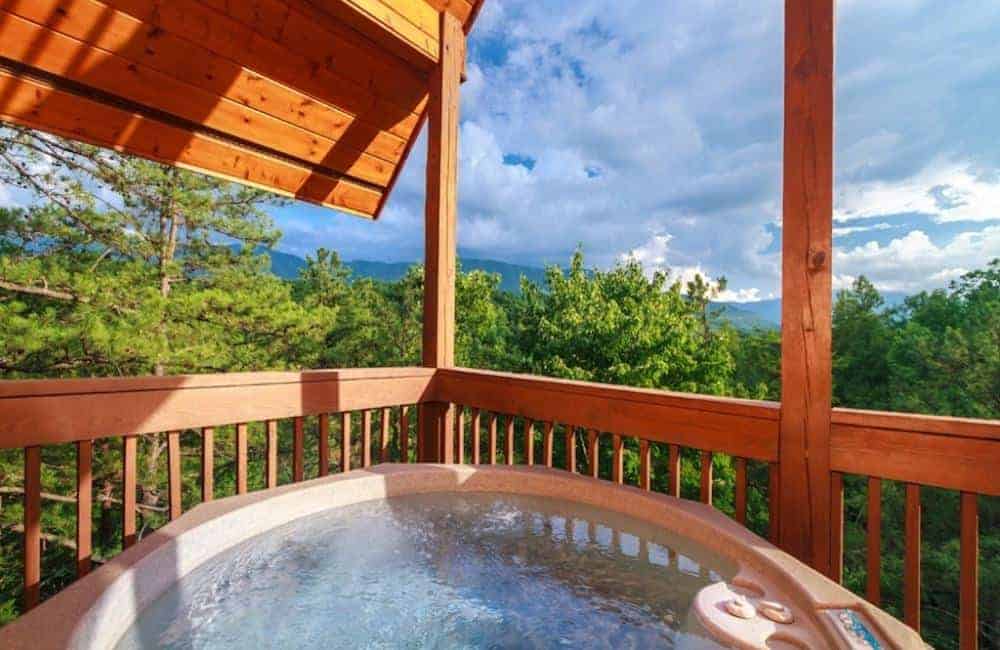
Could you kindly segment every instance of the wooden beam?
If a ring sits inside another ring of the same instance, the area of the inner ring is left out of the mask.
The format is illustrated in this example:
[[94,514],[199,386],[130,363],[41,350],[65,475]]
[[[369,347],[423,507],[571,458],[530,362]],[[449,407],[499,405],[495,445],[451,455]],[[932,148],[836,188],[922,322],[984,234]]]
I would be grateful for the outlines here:
[[834,0],[785,0],[785,88],[783,182],[782,307],[782,405],[779,449],[780,501],[779,543],[784,549],[828,576],[831,572],[829,507],[831,502],[830,454],[829,450],[832,389],[831,340],[831,289],[833,182]]
[[442,13],[441,61],[431,74],[429,103],[428,156],[426,170],[425,241],[425,275],[423,353],[423,366],[439,368],[454,366],[457,190],[459,118],[459,96],[461,65],[465,57],[465,39],[461,25],[451,14]]
[[24,505],[23,512],[24,526],[23,549],[23,573],[24,581],[23,604],[25,611],[34,608],[40,599],[41,553],[41,449],[37,446],[24,448]]
[[978,649],[979,627],[979,534],[978,495],[963,491],[960,496],[960,589],[959,618],[960,622],[959,643],[960,650],[974,650]]
[[169,517],[172,521],[182,515],[182,478],[180,432],[176,431],[167,432],[168,466],[168,495]]
[[[423,366],[433,368],[454,366],[457,193],[459,114],[459,92],[466,45],[461,23],[452,14],[445,12],[440,15],[440,55],[438,64],[431,73],[428,105],[428,154],[426,170],[424,316],[423,325]],[[454,430],[451,419],[454,413],[447,402],[424,404],[419,409],[421,427],[426,440],[419,459],[423,462],[452,462],[454,455]]]
[[93,455],[93,442],[89,440],[76,442],[77,452],[77,466],[76,483],[77,487],[76,508],[76,577],[81,577],[90,572],[92,563],[92,511],[93,493],[92,489],[93,479],[92,461]]
[[235,438],[236,486],[237,494],[245,494],[248,490],[248,423],[240,423],[236,425]]
[[[13,60],[27,62],[34,68],[177,117],[270,150],[383,187],[388,184],[395,163],[367,153],[368,142],[357,146],[339,141],[329,133],[320,134],[246,105],[237,98],[230,98],[202,88],[200,82],[206,75],[200,74],[190,75],[200,83],[195,85],[145,64],[148,56],[139,63],[0,9],[0,56]],[[268,103],[266,96],[263,103],[269,106],[282,101]],[[351,127],[344,127],[339,130],[345,134]],[[44,48],[36,48],[36,43],[44,43]],[[235,79],[242,78],[234,69]],[[33,57],[33,49],[41,50]]]
[[214,427],[203,427],[202,432],[201,461],[201,493],[203,502],[208,502],[214,499]]
[[437,371],[432,399],[464,404],[471,407],[543,421],[573,422],[575,426],[643,438],[653,442],[673,443],[688,447],[709,448],[748,458],[771,461],[777,460],[779,406],[774,403],[686,394],[463,368],[449,368]]
[[226,425],[235,422],[253,422],[422,402],[426,397],[435,371],[423,368],[379,368],[373,369],[325,370],[294,372],[263,372],[161,377],[36,380],[0,382],[0,449],[73,442],[79,440]]
[[126,436],[123,441],[122,468],[122,500],[123,506],[122,510],[123,524],[122,530],[123,540],[123,548],[129,548],[137,542],[136,526],[137,484],[138,438],[134,436]]
[[187,127],[159,120],[146,114],[124,109],[67,90],[39,78],[30,78],[0,70],[0,94],[4,99],[0,109],[0,120],[150,159],[155,161],[201,172],[246,185],[262,188],[290,197],[371,217],[378,206],[383,192],[320,169],[262,153],[201,133],[194,133]]

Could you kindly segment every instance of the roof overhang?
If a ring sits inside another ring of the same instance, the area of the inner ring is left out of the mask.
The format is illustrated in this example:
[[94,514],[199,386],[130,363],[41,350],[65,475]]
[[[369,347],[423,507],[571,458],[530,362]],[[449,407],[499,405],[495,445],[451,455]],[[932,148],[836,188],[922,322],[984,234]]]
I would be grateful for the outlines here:
[[441,12],[449,12],[470,29],[484,0],[48,0],[1,0],[0,5],[0,120],[225,178],[366,217],[377,218],[423,122],[428,96],[428,76],[439,58]]

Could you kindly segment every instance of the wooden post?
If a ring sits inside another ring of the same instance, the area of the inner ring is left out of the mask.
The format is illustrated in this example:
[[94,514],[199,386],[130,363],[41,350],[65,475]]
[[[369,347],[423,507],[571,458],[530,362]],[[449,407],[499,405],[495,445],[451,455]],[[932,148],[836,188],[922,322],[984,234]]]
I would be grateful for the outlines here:
[[[428,151],[426,171],[424,318],[423,329],[423,362],[425,367],[444,368],[454,366],[457,193],[459,115],[459,91],[466,50],[465,36],[461,22],[448,11],[440,13],[440,50],[439,65],[431,72],[428,105]],[[422,462],[454,462],[454,430],[450,405],[443,403],[424,403],[419,408],[420,424],[424,439],[418,450],[418,459]]]
[[41,555],[41,449],[37,446],[24,448],[24,497],[23,522],[24,526],[23,549],[23,569],[24,581],[23,606],[25,611],[30,610],[38,604],[40,599]]
[[76,547],[77,577],[82,577],[91,571],[92,541],[92,508],[93,494],[92,490],[93,476],[92,464],[93,452],[93,443],[90,439],[77,442],[77,504]]
[[782,548],[829,576],[832,572],[830,520],[831,488],[829,444],[832,394],[831,319],[833,172],[834,0],[785,0],[785,89],[783,182],[782,307],[782,403],[779,451],[780,495],[779,543]]

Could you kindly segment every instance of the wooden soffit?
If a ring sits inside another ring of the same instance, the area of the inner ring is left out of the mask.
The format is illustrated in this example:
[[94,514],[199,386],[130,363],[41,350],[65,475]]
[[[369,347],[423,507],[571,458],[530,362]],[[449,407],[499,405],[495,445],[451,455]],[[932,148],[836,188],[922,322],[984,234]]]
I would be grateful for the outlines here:
[[423,120],[428,94],[428,73],[437,64],[441,11],[453,13],[469,30],[483,0],[0,0],[0,120],[41,130],[274,191],[287,196],[377,219]]

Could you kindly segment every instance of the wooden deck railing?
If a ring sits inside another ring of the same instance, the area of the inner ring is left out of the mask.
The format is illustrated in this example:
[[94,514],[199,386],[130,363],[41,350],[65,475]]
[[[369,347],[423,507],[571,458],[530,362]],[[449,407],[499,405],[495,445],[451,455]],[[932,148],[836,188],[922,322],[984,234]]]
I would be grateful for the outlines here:
[[882,513],[883,480],[900,481],[905,489],[904,521],[903,620],[917,631],[921,625],[921,487],[941,488],[959,493],[959,510],[955,514],[960,529],[959,634],[961,648],[978,648],[979,624],[979,548],[978,503],[980,496],[1000,497],[1000,422],[841,409],[833,409],[830,453],[834,489],[830,516],[834,523],[832,543],[835,577],[842,579],[844,556],[843,544],[845,475],[867,476],[867,499],[866,598],[877,605],[881,605]]
[[[437,399],[458,405],[455,419],[456,459],[497,463],[501,419],[503,423],[503,462],[534,464],[537,456],[541,463],[551,467],[557,438],[562,447],[566,470],[575,472],[582,469],[597,479],[602,476],[599,450],[606,439],[612,444],[611,464],[603,474],[617,483],[624,483],[624,457],[631,454],[638,459],[638,486],[651,490],[655,474],[666,473],[666,493],[681,497],[681,466],[684,460],[695,463],[700,473],[699,500],[713,504],[713,459],[718,453],[732,457],[735,473],[733,516],[745,525],[750,487],[748,466],[762,465],[768,481],[756,486],[768,503],[768,535],[774,540],[777,530],[777,473],[779,421],[779,405],[774,403],[703,396],[466,369],[439,370],[433,388]],[[667,462],[661,467],[653,467],[653,447],[665,446]],[[485,455],[481,447],[483,424],[487,430]]]
[[[167,433],[168,513],[170,520],[182,515],[181,431],[194,429],[200,432],[200,496],[205,502],[214,498],[215,429],[235,424],[235,492],[239,495],[248,491],[248,423],[263,422],[266,434],[263,486],[269,489],[278,485],[278,422],[290,419],[292,434],[291,481],[305,480],[305,417],[316,416],[318,439],[316,475],[323,476],[330,471],[331,413],[335,413],[340,452],[339,469],[347,472],[355,461],[362,466],[390,459],[392,428],[395,424],[395,459],[409,462],[411,422],[417,420],[410,406],[425,402],[435,371],[419,368],[249,373],[179,377],[0,382],[0,448],[24,448],[24,604],[27,609],[39,602],[41,578],[42,447],[68,442],[76,444],[76,570],[79,577],[91,569],[94,440],[113,438],[122,440],[122,548],[136,543],[138,441],[140,436]],[[373,437],[377,435],[377,455],[373,455]],[[373,431],[373,414],[377,416],[378,431]]]
[[[182,515],[182,448],[199,445],[201,501],[214,498],[215,432],[222,426],[234,427],[235,494],[248,492],[248,423],[264,431],[263,476],[252,477],[263,490],[279,484],[278,421],[288,421],[292,439],[289,480],[299,481],[331,472],[331,435],[335,441],[339,471],[391,460],[410,462],[422,446],[415,406],[451,404],[454,459],[459,463],[554,464],[560,456],[563,468],[623,484],[632,475],[639,489],[661,489],[672,495],[716,503],[720,487],[730,488],[724,508],[746,525],[749,502],[768,518],[765,533],[778,543],[780,404],[712,397],[466,369],[395,368],[154,378],[0,382],[0,448],[24,448],[24,565],[25,605],[31,606],[39,600],[41,554],[42,446],[68,443],[77,445],[76,495],[77,513],[77,574],[90,571],[94,440],[122,439],[123,547],[136,541],[136,503],[137,443],[140,436],[167,433],[168,516]],[[904,620],[919,630],[920,620],[921,485],[960,492],[961,647],[975,648],[978,625],[978,495],[1000,496],[1000,422],[982,421],[834,409],[829,453],[835,492],[828,513],[833,523],[833,578],[843,577],[844,476],[868,476],[867,597],[880,604],[882,480],[905,482]],[[712,470],[718,456],[731,457],[733,485],[722,486]],[[304,461],[306,418],[315,430],[315,448],[309,468]],[[700,480],[685,493],[681,481],[682,464],[694,466]],[[610,464],[600,465],[600,448],[610,443]]]

